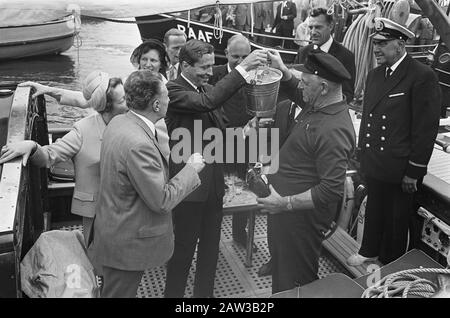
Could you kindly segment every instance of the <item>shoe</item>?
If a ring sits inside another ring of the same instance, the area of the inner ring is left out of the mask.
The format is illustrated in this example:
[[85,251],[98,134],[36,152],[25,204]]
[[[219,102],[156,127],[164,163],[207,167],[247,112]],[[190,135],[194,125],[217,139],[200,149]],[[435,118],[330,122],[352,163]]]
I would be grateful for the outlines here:
[[[233,240],[236,244],[237,245],[241,248],[246,249],[247,247],[247,243],[246,239],[233,239]],[[254,253],[258,251],[258,248],[256,244],[254,243],[253,242],[253,247],[252,252]]]
[[272,262],[270,259],[269,261],[261,266],[258,271],[258,277],[262,277],[272,275]]
[[368,258],[363,256],[359,254],[352,254],[347,260],[347,264],[350,266],[359,266],[366,262],[372,262],[377,260],[379,258],[377,257],[372,257]]

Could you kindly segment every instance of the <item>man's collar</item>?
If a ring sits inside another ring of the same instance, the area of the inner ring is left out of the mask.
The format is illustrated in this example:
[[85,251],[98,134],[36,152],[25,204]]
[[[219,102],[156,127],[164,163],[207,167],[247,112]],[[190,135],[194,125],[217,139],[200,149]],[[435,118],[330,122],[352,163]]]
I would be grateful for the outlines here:
[[232,70],[228,62],[227,64],[227,71],[229,74]]
[[183,75],[185,74],[181,73],[181,77],[189,84],[197,91],[198,91],[198,87],[194,84],[185,76]]
[[406,51],[403,56],[395,63],[391,66],[390,67],[392,71],[392,73],[397,69],[400,64],[405,58],[407,54]]
[[324,52],[328,53],[330,49],[333,42],[333,37],[330,35],[329,39],[323,44],[320,47],[320,49]]
[[328,105],[318,109],[316,109],[313,107],[312,107],[309,109],[313,112],[321,112],[326,114],[333,115],[338,113],[344,110],[349,109],[344,96],[344,100],[343,100],[339,102]]
[[155,127],[153,123],[149,119],[144,116],[137,113],[130,109],[129,111],[133,114],[135,115],[143,121],[150,129],[153,134],[154,136],[155,134]]

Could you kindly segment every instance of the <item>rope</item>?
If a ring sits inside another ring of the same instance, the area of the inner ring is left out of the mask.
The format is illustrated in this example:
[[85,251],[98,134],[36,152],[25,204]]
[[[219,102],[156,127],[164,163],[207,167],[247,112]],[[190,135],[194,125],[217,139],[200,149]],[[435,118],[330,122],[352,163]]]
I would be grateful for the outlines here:
[[118,23],[131,24],[145,24],[158,23],[170,21],[176,19],[176,17],[171,17],[158,19],[150,20],[131,21],[115,19],[100,17],[85,15],[80,15],[83,17],[91,19],[106,21]]
[[374,286],[370,287],[364,291],[362,298],[406,298],[409,296],[416,296],[425,298],[429,298],[438,291],[438,286],[434,283],[428,280],[415,275],[414,274],[424,273],[441,274],[445,274],[450,275],[450,269],[443,269],[421,268],[419,269],[406,270],[391,274],[378,281]]
[[219,43],[221,43],[223,35],[223,28],[222,13],[220,9],[219,1],[216,1],[214,19],[214,25],[213,34],[215,39],[219,40]]

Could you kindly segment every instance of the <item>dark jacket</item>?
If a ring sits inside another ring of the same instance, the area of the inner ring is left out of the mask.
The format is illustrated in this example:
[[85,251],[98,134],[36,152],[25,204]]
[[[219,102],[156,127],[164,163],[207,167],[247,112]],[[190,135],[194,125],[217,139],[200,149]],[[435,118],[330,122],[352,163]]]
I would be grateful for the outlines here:
[[[221,129],[225,129],[226,123],[220,107],[244,85],[245,81],[238,71],[234,70],[226,76],[214,86],[207,84],[204,86],[205,92],[201,93],[197,92],[181,75],[174,81],[169,81],[167,85],[170,100],[166,117],[166,121],[170,137],[176,128],[182,128],[187,129],[190,134],[190,141],[191,149],[189,155],[199,150],[194,151],[194,138],[202,138],[197,133],[203,134],[209,127],[216,127]],[[199,202],[203,202],[207,200],[211,185],[215,184],[215,188],[218,196],[220,197],[224,195],[224,181],[222,164],[218,163],[207,163],[203,170],[200,172],[201,186],[188,196],[184,201]],[[170,145],[172,152],[169,166],[170,176],[174,175],[184,167],[185,163],[173,162],[174,153],[173,148],[179,141],[170,139]],[[202,126],[199,132],[194,131],[194,120],[200,120]],[[202,152],[210,140],[202,141]],[[224,146],[220,143],[216,148],[217,149]]]
[[[225,102],[223,106],[222,110],[228,122],[226,127],[241,127],[245,125],[252,117],[252,116],[247,113],[247,98],[243,88],[242,88]],[[215,85],[219,81],[228,74],[227,64],[223,65],[213,66],[213,75],[209,82],[211,85]]]
[[[343,82],[342,89],[348,103],[351,102],[354,96],[354,88],[356,72],[355,63],[355,58],[353,53],[337,41],[333,40],[333,42],[330,48],[328,53],[332,55],[338,59],[344,66],[351,75],[351,79],[347,81]],[[304,47],[300,48],[296,57],[294,61],[295,64],[302,64],[304,63],[309,52],[313,49],[313,45],[311,44]]]
[[274,122],[273,127],[279,129],[279,146],[281,147],[286,140],[290,133],[292,129],[293,124],[289,125],[288,119],[292,104],[291,100],[285,100],[277,104],[276,112],[273,118]]
[[385,78],[385,66],[378,67],[370,72],[366,80],[363,113],[359,135],[359,146],[362,172],[367,176],[386,182],[400,183],[405,175],[417,179],[424,176],[427,171],[426,167],[432,154],[435,139],[438,131],[441,100],[441,95],[436,74],[429,67],[415,60],[408,55],[389,78]]
[[[277,28],[277,33],[287,36],[292,36],[292,32],[294,27],[294,19],[296,18],[297,14],[296,4],[293,2],[287,2],[285,7],[281,8],[283,3],[280,3],[277,8],[273,28]],[[287,16],[287,20],[281,19],[280,14],[281,9],[284,16]]]

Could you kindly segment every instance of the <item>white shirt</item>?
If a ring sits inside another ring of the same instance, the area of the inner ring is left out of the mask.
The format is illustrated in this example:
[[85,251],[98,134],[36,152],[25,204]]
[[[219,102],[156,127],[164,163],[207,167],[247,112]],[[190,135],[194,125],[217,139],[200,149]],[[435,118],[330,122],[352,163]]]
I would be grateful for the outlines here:
[[155,127],[153,123],[150,120],[143,116],[137,113],[130,109],[129,111],[144,121],[145,124],[149,127],[153,134],[154,136],[155,134]]
[[320,49],[324,52],[328,53],[333,42],[333,38],[331,35],[330,37],[325,43],[320,46]]
[[403,56],[395,63],[391,66],[390,67],[391,71],[392,69],[391,77],[392,75],[396,69],[404,59],[406,57],[407,53],[405,52]]
[[227,70],[229,74],[232,70],[228,62],[227,65]]
[[295,111],[294,118],[295,119],[297,118],[301,111],[301,107],[296,104],[297,103],[292,102],[291,106],[292,107],[290,108],[295,107]]
[[283,1],[281,5],[280,12],[280,18],[284,17],[283,16],[283,7],[284,9],[287,5],[287,1]]
[[197,91],[198,91],[198,87],[194,84],[185,76],[183,75],[185,74],[181,73],[181,77],[186,81]]
[[[243,67],[239,65],[238,64],[235,68],[246,81],[249,77],[249,73],[243,69]],[[182,73],[181,74],[182,78],[186,80],[194,89],[198,91],[198,87],[194,84]],[[227,64],[227,68],[229,73],[232,71],[229,65],[230,64]]]

